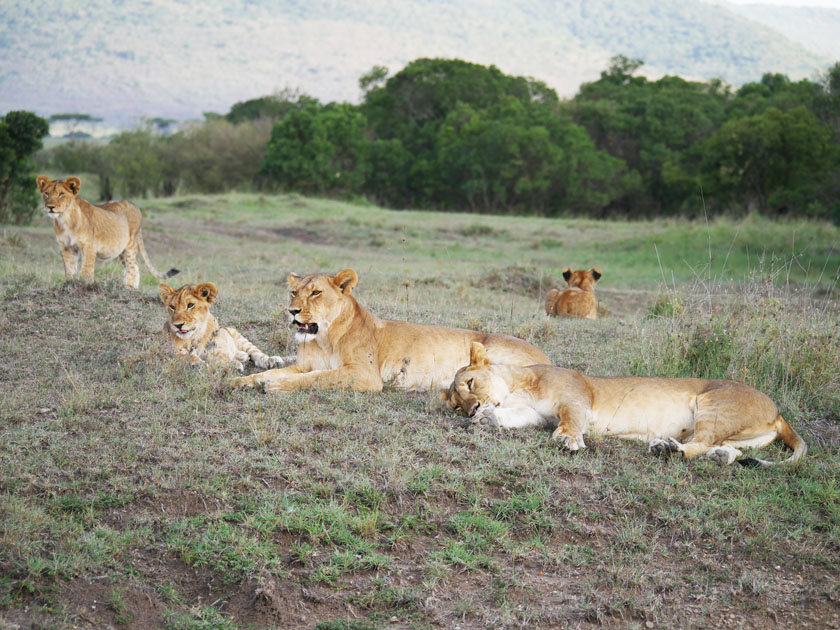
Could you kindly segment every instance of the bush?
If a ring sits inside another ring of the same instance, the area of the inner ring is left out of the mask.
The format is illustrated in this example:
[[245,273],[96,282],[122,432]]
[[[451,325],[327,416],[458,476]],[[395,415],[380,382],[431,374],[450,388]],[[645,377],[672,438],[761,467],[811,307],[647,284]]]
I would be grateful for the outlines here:
[[48,133],[49,127],[46,120],[32,113],[25,111],[13,111],[0,118],[0,222],[29,223],[38,204],[38,197],[35,176],[36,164],[32,156],[42,147],[42,138]]

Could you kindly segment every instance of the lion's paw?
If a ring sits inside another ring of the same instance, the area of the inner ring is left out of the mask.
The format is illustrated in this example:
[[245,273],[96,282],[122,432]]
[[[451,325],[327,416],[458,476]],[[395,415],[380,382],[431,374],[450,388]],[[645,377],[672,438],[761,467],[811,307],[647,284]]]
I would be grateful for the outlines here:
[[234,356],[234,361],[239,362],[247,362],[251,359],[247,352],[241,351],[235,351]]
[[566,449],[570,451],[577,451],[586,448],[583,438],[565,434],[559,434],[555,433],[552,437],[553,440],[557,441]]
[[650,441],[648,448],[649,453],[659,456],[666,456],[679,451],[678,445],[679,443],[672,439],[667,440],[657,439]]
[[724,446],[710,449],[703,455],[718,464],[720,466],[728,466],[734,461],[737,455],[736,449],[731,449]]
[[479,408],[472,418],[472,423],[491,429],[499,427],[499,422],[494,410],[494,406],[486,404]]
[[296,358],[295,356],[285,357],[277,355],[278,356],[274,356],[268,357],[268,363],[265,367],[276,368],[280,368],[293,363]]

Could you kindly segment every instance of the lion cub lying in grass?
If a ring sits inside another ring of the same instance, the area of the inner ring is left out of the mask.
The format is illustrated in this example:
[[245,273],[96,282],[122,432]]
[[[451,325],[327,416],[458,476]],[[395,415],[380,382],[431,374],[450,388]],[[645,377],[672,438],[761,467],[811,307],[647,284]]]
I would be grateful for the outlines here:
[[196,285],[186,285],[177,290],[165,284],[159,285],[159,294],[169,316],[164,329],[176,355],[190,361],[191,364],[216,363],[234,363],[240,371],[244,370],[245,363],[252,360],[257,367],[262,369],[284,365],[292,360],[277,356],[267,356],[251,343],[233,327],[220,327],[214,316],[209,312],[210,306],[218,295],[217,287],[211,282]]
[[[780,438],[794,453],[783,463],[794,463],[806,455],[806,443],[779,414],[776,406],[768,396],[747,385],[732,381],[685,378],[623,377],[590,377],[575,371],[547,365],[515,366],[491,363],[482,344],[472,343],[469,365],[458,371],[449,389],[441,392],[442,397],[457,413],[472,418],[473,423],[507,428],[557,423],[552,436],[572,452],[585,447],[584,434],[589,432],[649,442],[649,452],[657,454],[680,453],[686,458],[709,457],[722,464],[730,464],[743,453],[738,448],[764,446]],[[743,459],[738,462],[745,465],[771,466],[776,464],[762,460]]]
[[597,319],[597,301],[594,291],[594,284],[603,276],[599,268],[593,268],[589,271],[583,270],[572,271],[568,266],[562,272],[563,277],[567,281],[569,288],[562,291],[555,289],[550,290],[546,296],[545,309],[546,313],[551,316],[559,316],[576,318]]
[[481,341],[494,360],[519,365],[551,362],[544,353],[520,339],[511,336],[399,321],[381,320],[358,304],[351,292],[358,282],[357,273],[349,268],[334,275],[316,274],[303,277],[291,273],[288,278],[290,297],[289,312],[298,342],[296,362],[291,366],[236,379],[235,384],[241,386],[264,385],[266,391],[292,391],[316,387],[329,388],[348,388],[361,391],[380,391],[386,383],[400,389],[421,390],[445,387],[468,358],[471,341]]
[[93,281],[96,260],[111,260],[118,257],[125,267],[124,285],[129,288],[138,288],[140,279],[137,251],[139,251],[151,273],[160,281],[179,273],[174,268],[164,273],[158,272],[149,260],[143,243],[141,227],[142,214],[136,205],[124,200],[113,201],[100,205],[94,205],[78,197],[82,181],[77,177],[52,181],[42,174],[36,181],[44,202],[47,215],[53,220],[53,226],[64,264],[66,280],[76,276],[80,253],[82,258],[81,277],[87,281]]

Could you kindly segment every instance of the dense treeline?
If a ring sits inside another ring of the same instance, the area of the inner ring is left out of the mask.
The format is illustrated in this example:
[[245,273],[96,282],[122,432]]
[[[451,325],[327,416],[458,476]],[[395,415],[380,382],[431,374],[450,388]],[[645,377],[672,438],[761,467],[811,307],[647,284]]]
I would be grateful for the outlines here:
[[105,145],[73,141],[40,153],[41,166],[64,172],[91,172],[99,175],[104,195],[140,196],[255,188],[344,197],[364,197],[389,207],[557,215],[621,216],[696,215],[756,210],[769,215],[804,215],[840,219],[840,62],[819,81],[794,81],[774,73],[736,90],[717,81],[693,82],[670,76],[653,81],[635,74],[642,62],[618,56],[597,81],[583,85],[573,100],[561,101],[553,90],[535,79],[505,75],[497,69],[456,60],[418,59],[390,78],[385,68],[376,67],[359,80],[365,96],[359,105],[320,102],[302,94],[286,93],[236,104],[226,116],[210,115],[166,138],[151,127],[122,133]]

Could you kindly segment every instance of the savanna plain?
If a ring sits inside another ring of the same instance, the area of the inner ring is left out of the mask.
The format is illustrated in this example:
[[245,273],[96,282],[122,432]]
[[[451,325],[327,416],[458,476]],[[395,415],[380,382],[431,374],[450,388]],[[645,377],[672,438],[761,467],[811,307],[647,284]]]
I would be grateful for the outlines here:
[[[119,263],[98,263],[96,283],[66,282],[52,230],[43,214],[30,226],[0,228],[0,628],[144,628],[192,629],[299,628],[367,630],[391,628],[840,628],[840,333],[838,313],[840,229],[830,224],[741,219],[610,222],[399,211],[289,195],[230,194],[141,200],[146,248],[158,269],[181,268],[172,285],[214,281],[221,292],[213,312],[271,355],[294,352],[286,315],[286,275],[354,268],[360,277],[354,296],[377,316],[516,334],[544,350],[556,364],[596,375],[701,376],[742,380],[768,393],[810,446],[797,466],[755,469],[649,456],[643,444],[590,435],[586,450],[571,455],[550,440],[550,429],[495,431],[472,426],[442,407],[437,393],[308,391],[282,396],[229,388],[235,370],[187,366],[167,353],[161,328],[165,318],[154,278],[145,271],[139,291],[123,289]],[[600,267],[600,320],[549,320],[541,309],[546,290],[561,285],[564,268]],[[777,442],[759,456],[778,461],[789,455]]]

